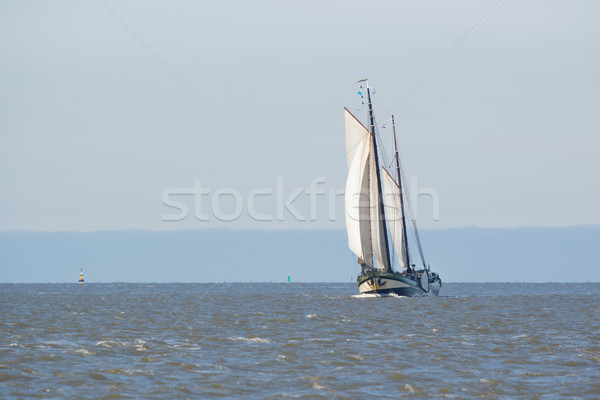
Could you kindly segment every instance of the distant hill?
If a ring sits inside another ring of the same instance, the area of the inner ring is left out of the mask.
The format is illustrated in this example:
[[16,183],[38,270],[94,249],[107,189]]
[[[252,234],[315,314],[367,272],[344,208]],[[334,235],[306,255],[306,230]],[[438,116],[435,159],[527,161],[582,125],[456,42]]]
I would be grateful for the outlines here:
[[[289,273],[293,282],[348,282],[356,277],[359,270],[348,248],[345,230],[239,231],[220,229],[155,232],[146,231],[56,232],[0,232],[0,282],[76,282],[82,267],[87,282],[169,282],[262,281],[285,282]],[[439,272],[445,281],[459,282],[569,282],[600,281],[600,226],[578,226],[563,228],[527,228],[501,229],[467,228],[421,231],[427,259],[433,270]]]

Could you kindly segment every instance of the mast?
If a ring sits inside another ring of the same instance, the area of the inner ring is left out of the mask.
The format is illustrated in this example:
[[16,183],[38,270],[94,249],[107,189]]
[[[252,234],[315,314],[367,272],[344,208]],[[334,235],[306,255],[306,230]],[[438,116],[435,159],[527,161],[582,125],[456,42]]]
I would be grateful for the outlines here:
[[406,226],[403,196],[402,178],[400,168],[398,151],[397,146],[396,133],[395,126],[394,115],[392,115],[392,119],[394,139],[394,146],[396,162],[396,166],[398,178],[398,184],[400,191],[400,201],[402,218],[403,238],[405,251],[405,255],[407,264],[407,269],[410,270],[411,268],[408,247]]
[[379,195],[379,217],[383,227],[383,235],[386,249],[385,254],[387,265],[390,270],[391,266],[387,233],[387,226],[385,216],[385,209],[383,201],[383,195],[381,185],[381,181],[378,157],[377,144],[375,134],[375,129],[373,112],[371,100],[370,89],[367,82],[368,109],[369,111],[369,119],[371,138],[373,146],[373,151],[375,160],[377,183],[377,188]]

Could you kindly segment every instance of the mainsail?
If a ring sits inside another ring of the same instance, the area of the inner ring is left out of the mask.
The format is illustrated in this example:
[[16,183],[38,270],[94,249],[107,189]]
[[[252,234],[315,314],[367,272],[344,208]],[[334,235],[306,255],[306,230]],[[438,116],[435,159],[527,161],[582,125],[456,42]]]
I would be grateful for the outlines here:
[[378,168],[376,160],[372,134],[345,108],[346,136],[346,145],[349,170],[345,193],[346,221],[349,248],[359,259],[359,263],[374,268],[373,258],[375,259],[378,269],[385,271],[391,270],[385,225],[383,217],[383,203],[380,199],[378,175]]
[[357,147],[356,154],[350,166],[346,186],[345,198],[346,220],[346,225],[348,237],[348,244],[350,249],[359,259],[359,263],[367,265],[369,267],[373,267],[373,258],[371,232],[370,213],[371,203],[368,195],[369,191],[370,145],[369,140],[365,139],[360,141]]

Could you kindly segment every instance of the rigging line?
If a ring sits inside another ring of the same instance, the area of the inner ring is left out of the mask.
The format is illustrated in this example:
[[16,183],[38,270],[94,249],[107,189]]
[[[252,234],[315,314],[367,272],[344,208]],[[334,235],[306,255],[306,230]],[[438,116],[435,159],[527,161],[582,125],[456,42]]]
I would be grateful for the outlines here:
[[[378,103],[377,104],[377,108],[381,110],[387,110],[388,108],[379,101],[378,98],[374,98],[374,102]],[[384,114],[382,118],[379,122],[380,124],[386,122],[392,121],[392,118],[389,118],[385,119],[389,113],[388,111],[386,114]]]
[[414,226],[414,233],[417,243],[424,269],[427,269],[427,265],[425,259],[424,253],[422,247],[419,234],[416,225],[416,221],[412,219],[412,223]]
[[461,36],[440,58],[401,96],[401,98],[384,114],[384,118],[392,112],[394,108],[398,106],[430,73],[462,42],[494,9],[503,1],[501,0],[497,0],[479,19],[476,23]]
[[396,156],[397,155],[394,155],[391,160],[388,166],[388,170],[389,168],[391,171],[392,165],[394,163]]
[[387,165],[388,164],[388,160],[386,150],[384,145],[382,136],[380,135],[378,127],[375,124],[375,134],[377,141],[378,139],[378,144],[379,148],[378,149],[383,159],[383,165]]
[[[413,213],[410,201],[408,200],[406,202],[408,206],[411,222],[411,231],[416,244],[418,248],[422,263],[423,263],[424,267],[426,266],[424,254],[422,246],[418,232],[418,229],[416,224],[416,220]],[[408,192],[406,198],[408,199]],[[403,180],[404,178],[404,173],[403,175]]]
[[[420,255],[424,268],[426,268],[426,264],[423,250],[419,235],[418,234],[418,229],[416,223],[416,219],[413,212],[412,205],[410,199],[409,192],[406,184],[402,186],[406,194],[405,199],[406,199],[406,203],[409,213],[412,224],[412,229],[411,230],[414,238],[419,250]],[[402,163],[402,157],[400,157],[400,150],[398,150],[399,154],[400,173],[402,174],[402,181],[406,183],[407,181],[405,176],[404,169]]]
[[353,263],[355,267],[355,271],[357,272],[357,277],[359,274],[358,268],[358,264],[359,263],[355,262],[354,253],[350,250],[348,246],[345,246],[345,247],[350,253],[351,258]]
[[[457,352],[438,334],[436,332],[432,327],[432,324],[423,319],[415,309],[409,305],[408,309],[410,309],[413,314],[436,338],[439,342],[443,344],[459,361],[463,365],[488,388],[489,392],[497,398],[501,399],[500,395],[494,391],[494,390],[467,362],[463,360]],[[403,302],[407,301],[404,296],[398,296]]]
[[[218,284],[222,282],[225,277],[238,265],[243,261],[246,257],[257,245],[255,242],[242,256],[238,258],[226,272],[215,282],[189,307],[181,314],[178,318],[159,338],[154,340],[154,343],[162,341],[162,340],[192,309],[196,307],[201,300]],[[148,353],[139,358],[132,364],[130,368],[126,370],[124,375],[121,375],[119,379],[109,387],[105,393],[99,398],[101,400],[105,398],[111,390],[112,390],[122,381],[125,376],[129,376],[131,372],[141,361]],[[149,345],[149,352],[153,350],[153,346]]]
[[258,159],[261,159],[253,149],[249,146],[247,142],[243,140],[241,136],[236,133],[211,107],[207,104],[205,100],[200,97],[174,70],[127,24],[104,0],[99,0],[121,23],[168,71],[193,95],[199,102],[203,104],[206,109],[241,143]]
[[[380,152],[382,155],[384,163],[383,165],[387,165],[388,163],[387,153],[386,148],[384,144],[383,137],[381,136],[378,124],[380,124],[383,122],[375,118],[375,111],[373,111],[374,119],[377,123],[374,127],[376,135],[378,139]],[[372,96],[372,99],[375,99],[375,96]]]

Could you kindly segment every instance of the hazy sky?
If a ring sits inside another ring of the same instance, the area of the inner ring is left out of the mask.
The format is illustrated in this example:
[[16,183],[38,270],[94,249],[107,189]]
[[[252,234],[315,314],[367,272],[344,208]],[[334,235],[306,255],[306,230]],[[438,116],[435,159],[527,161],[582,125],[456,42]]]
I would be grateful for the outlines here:
[[[381,117],[394,105],[404,167],[419,189],[433,191],[439,195],[439,221],[433,221],[432,199],[419,196],[419,223],[426,228],[530,226],[559,226],[600,223],[599,147],[600,107],[600,4],[596,1],[444,1],[419,2],[309,1],[235,2],[75,1],[2,1],[0,7],[0,230],[182,229],[219,226],[239,229],[343,228],[343,198],[331,194],[345,186],[346,172],[343,107],[360,108],[355,81],[367,77],[375,89],[376,114]],[[190,210],[186,219],[174,222],[180,211],[163,203],[164,192],[192,192],[195,187],[208,189],[199,208],[191,194],[170,195],[169,199],[185,204]],[[324,193],[310,199],[311,182]],[[218,221],[213,202],[221,216],[234,221]],[[208,221],[199,221],[193,214],[208,216]],[[389,128],[381,131],[389,142]],[[285,202],[298,209],[295,216]]]

